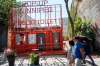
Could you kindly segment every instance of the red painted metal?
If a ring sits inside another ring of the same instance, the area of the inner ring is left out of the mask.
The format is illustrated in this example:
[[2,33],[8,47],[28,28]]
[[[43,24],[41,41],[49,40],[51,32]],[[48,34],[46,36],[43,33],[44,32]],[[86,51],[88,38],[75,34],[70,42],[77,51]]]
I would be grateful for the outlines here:
[[62,6],[60,4],[54,5],[40,5],[36,6],[35,4],[35,6],[31,5],[30,6],[27,4],[23,4],[21,7],[17,8],[12,8],[10,16],[10,19],[8,25],[9,23],[8,30],[8,36],[10,35],[12,36],[8,37],[8,39],[11,38],[11,39],[12,40],[8,41],[8,46],[13,49],[15,49],[17,53],[21,53],[35,51],[37,51],[33,49],[38,49],[39,52],[45,52],[46,55],[49,55],[51,52],[51,54],[55,52],[55,51],[62,50],[63,48],[62,30],[63,29],[62,12]]

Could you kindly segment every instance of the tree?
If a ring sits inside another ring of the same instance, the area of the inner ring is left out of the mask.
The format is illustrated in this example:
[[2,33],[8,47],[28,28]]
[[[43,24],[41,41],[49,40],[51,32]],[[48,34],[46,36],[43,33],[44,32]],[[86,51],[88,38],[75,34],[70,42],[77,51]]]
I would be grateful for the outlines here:
[[86,37],[92,40],[91,43],[93,50],[95,50],[95,44],[96,32],[95,34],[96,30],[92,28],[94,28],[92,25],[91,20],[81,19],[83,18],[77,17],[76,16],[76,21],[74,23],[75,31],[75,35],[76,35],[80,36],[78,35],[85,37]]
[[75,35],[80,35],[85,36],[93,40],[95,40],[94,37],[95,39],[95,35],[94,30],[91,25],[91,21],[90,20],[86,20],[82,19],[79,17],[77,17],[76,21],[74,23],[75,31]]
[[[69,30],[72,35],[72,37],[75,36],[75,25],[74,27],[75,22],[77,19],[77,10],[79,5],[82,0],[76,0],[77,2],[77,4],[75,6],[74,3],[72,3],[70,11],[68,5],[69,5],[68,2],[70,0],[64,0],[66,5],[66,9],[68,14],[69,21],[71,26],[69,26],[68,30]],[[69,29],[70,27],[71,29],[70,31]]]
[[68,5],[68,1],[70,0],[64,0],[66,5],[66,8],[68,15],[69,20],[71,27],[72,38],[74,35],[74,22],[70,14],[70,11]]
[[[16,0],[0,0],[0,24],[1,26],[0,27],[2,27],[1,31],[2,30],[4,30],[4,28],[7,29],[8,19],[10,10],[16,2]],[[0,32],[1,33],[3,31]]]

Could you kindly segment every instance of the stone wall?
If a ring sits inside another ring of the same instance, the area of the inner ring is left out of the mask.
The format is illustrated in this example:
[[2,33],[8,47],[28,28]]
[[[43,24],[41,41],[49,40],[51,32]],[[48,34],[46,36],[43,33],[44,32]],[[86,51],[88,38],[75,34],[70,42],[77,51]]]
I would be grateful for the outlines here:
[[84,18],[92,20],[91,19],[94,21],[100,17],[100,0],[82,0],[79,4],[77,12],[79,16],[80,15],[83,19]]
[[99,23],[100,19],[100,0],[85,0],[77,1],[79,0],[74,0],[74,4],[73,2],[74,6],[78,5],[75,3],[78,3],[79,4],[77,8],[77,14],[82,18],[87,20],[91,20],[91,21],[97,30],[96,35],[96,45],[95,43],[96,48],[99,48],[100,50],[100,21]]

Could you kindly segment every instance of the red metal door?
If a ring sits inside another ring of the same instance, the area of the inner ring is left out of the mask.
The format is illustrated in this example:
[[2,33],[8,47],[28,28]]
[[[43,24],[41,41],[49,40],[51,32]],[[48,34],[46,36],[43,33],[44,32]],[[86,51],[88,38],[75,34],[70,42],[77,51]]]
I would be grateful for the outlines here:
[[37,39],[38,49],[41,50],[45,50],[46,39],[44,38],[46,37],[45,34],[46,33],[38,33],[37,35]]
[[60,33],[58,32],[53,32],[52,35],[53,45],[53,49],[60,49]]

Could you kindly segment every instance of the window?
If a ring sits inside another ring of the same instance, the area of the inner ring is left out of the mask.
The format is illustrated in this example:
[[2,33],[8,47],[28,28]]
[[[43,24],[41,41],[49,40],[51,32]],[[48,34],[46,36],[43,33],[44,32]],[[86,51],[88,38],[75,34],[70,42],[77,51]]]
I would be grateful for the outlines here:
[[28,37],[28,43],[31,44],[36,44],[36,34],[29,34]]
[[21,38],[20,34],[16,34],[16,44],[19,45],[20,45]]
[[24,34],[20,33],[18,34],[16,34],[16,43],[17,45],[24,44],[25,44],[26,40],[26,36]]

